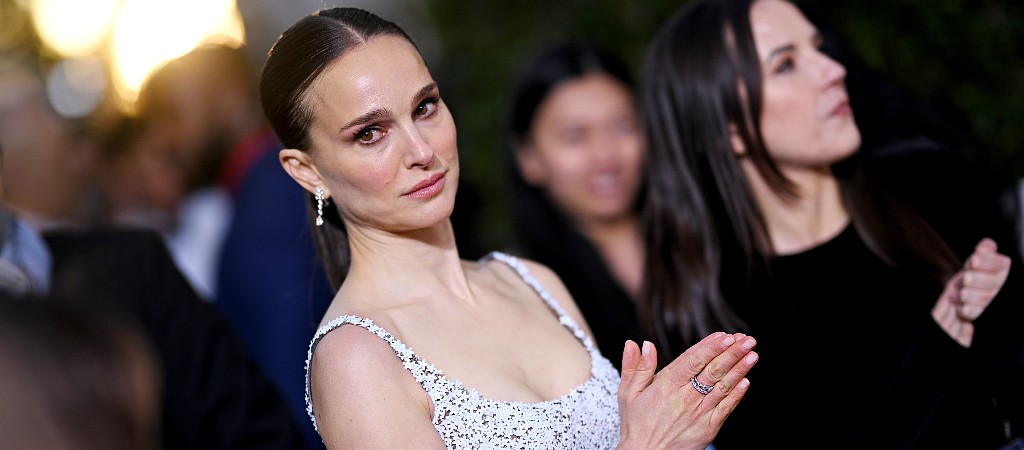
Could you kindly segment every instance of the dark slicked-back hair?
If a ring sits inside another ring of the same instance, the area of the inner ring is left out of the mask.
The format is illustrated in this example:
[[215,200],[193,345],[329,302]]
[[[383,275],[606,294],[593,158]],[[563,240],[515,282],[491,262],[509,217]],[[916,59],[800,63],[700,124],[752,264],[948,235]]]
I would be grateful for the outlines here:
[[[309,128],[315,114],[314,105],[309,101],[308,94],[313,82],[332,64],[352,49],[380,36],[399,36],[417,47],[414,42],[399,26],[367,11],[355,8],[332,8],[319,11],[301,19],[282,34],[272,48],[262,72],[260,84],[260,96],[264,112],[284,147],[309,151]],[[325,222],[323,227],[313,227],[318,252],[329,280],[335,290],[339,288],[347,273],[350,257],[346,230],[337,210],[336,200],[328,202],[323,214]],[[308,209],[312,215],[316,210],[315,198],[309,194]]]

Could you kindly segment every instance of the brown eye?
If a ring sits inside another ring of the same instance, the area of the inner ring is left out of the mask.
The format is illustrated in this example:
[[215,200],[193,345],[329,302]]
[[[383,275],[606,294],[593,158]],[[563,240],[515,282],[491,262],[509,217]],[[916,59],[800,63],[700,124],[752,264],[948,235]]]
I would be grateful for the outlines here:
[[777,74],[782,73],[793,71],[795,67],[795,61],[791,58],[786,58],[780,62],[773,72]]
[[422,102],[416,107],[414,113],[414,117],[421,118],[429,116],[437,109],[437,104],[440,99],[435,97],[427,99]]
[[371,144],[376,142],[381,139],[383,134],[382,130],[374,126],[363,129],[355,133],[354,137],[356,142],[363,144]]

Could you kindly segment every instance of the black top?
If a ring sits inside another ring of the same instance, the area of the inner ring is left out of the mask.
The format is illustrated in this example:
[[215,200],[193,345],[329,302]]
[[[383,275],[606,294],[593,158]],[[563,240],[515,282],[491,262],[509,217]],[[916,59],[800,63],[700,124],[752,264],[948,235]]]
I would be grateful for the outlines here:
[[[720,450],[759,448],[770,442],[791,448],[994,449],[1006,441],[1003,418],[1020,418],[1022,369],[1024,358],[1020,325],[1024,270],[1010,223],[993,210],[986,193],[978,192],[961,166],[950,165],[949,155],[924,147],[906,148],[896,152],[872,155],[885,159],[865,163],[887,190],[912,203],[943,235],[962,259],[984,235],[997,239],[1000,251],[1013,257],[1010,277],[995,300],[977,321],[973,346],[965,350],[941,330],[929,314],[944,287],[923,274],[893,268],[870,251],[851,225],[830,241],[802,253],[774,258],[746,284],[733,266],[723,270],[723,292],[733,308],[750,325],[749,333],[758,339],[759,362],[749,375],[752,385],[743,401],[724,425],[714,445]],[[945,182],[929,183],[932,175]],[[1011,429],[1017,436],[1024,430]]]
[[157,351],[164,384],[162,442],[165,449],[298,449],[304,445],[295,423],[279,393],[252,360],[232,327],[211,305],[200,299],[177,269],[158,234],[149,230],[105,229],[86,231],[54,231],[43,234],[53,257],[51,297],[57,301],[88,306],[92,310],[116,314],[138,321]]

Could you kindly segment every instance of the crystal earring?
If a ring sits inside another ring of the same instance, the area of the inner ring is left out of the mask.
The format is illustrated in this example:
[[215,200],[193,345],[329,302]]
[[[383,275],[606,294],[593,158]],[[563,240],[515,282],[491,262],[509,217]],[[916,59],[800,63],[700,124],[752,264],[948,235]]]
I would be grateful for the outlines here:
[[321,187],[317,187],[316,190],[315,196],[317,203],[317,215],[315,223],[318,227],[323,225],[323,207],[325,199],[324,192]]

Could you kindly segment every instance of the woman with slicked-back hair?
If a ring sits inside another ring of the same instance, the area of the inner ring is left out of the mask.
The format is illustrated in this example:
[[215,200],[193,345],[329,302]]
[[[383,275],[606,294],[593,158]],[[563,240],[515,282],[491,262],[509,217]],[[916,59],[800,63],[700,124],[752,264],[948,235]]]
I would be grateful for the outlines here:
[[311,343],[307,363],[307,406],[311,419],[328,448],[705,448],[747,390],[746,374],[757,360],[752,337],[739,334],[711,333],[658,373],[657,353],[652,343],[624,342],[621,376],[595,346],[588,326],[559,278],[544,265],[495,251],[476,261],[460,259],[450,221],[460,174],[454,120],[416,45],[398,26],[364,10],[335,7],[309,15],[284,32],[273,47],[264,68],[261,89],[265,111],[285,147],[280,153],[281,167],[310,194],[320,254],[337,293]]

